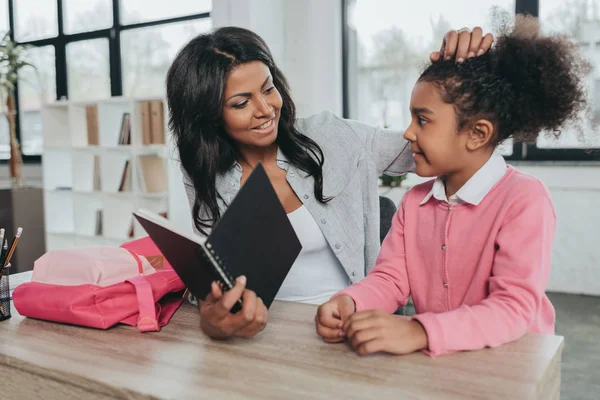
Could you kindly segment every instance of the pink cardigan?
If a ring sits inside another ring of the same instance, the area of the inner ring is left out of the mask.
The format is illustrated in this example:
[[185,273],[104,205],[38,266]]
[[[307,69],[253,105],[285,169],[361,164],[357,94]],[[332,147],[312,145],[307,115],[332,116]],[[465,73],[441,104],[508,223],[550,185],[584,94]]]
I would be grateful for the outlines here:
[[419,204],[430,191],[433,181],[416,186],[405,195],[398,211],[394,217],[391,230],[384,242],[375,267],[366,278],[337,294],[347,294],[355,300],[357,310],[380,309],[392,313],[405,304],[411,294],[417,313],[414,318],[423,325],[428,335],[429,347],[426,353],[433,356],[451,352],[497,346],[517,339],[528,332],[553,334],[555,317],[553,306],[545,294],[551,263],[551,252],[556,219],[549,193],[538,180],[510,168],[477,207],[467,203],[451,206],[434,198],[423,204]]

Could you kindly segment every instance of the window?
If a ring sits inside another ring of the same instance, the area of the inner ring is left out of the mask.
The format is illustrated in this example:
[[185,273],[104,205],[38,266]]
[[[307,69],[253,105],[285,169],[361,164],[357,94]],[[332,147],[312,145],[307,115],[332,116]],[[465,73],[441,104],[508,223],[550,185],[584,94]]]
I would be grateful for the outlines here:
[[27,59],[37,68],[23,68],[19,74],[19,108],[21,132],[21,149],[24,155],[37,155],[41,154],[43,147],[41,116],[41,108],[44,103],[56,100],[56,85],[55,52],[53,46],[45,46],[43,47],[35,47],[28,50]]
[[121,16],[121,24],[133,24],[162,19],[173,18],[193,14],[206,13],[210,11],[212,7],[212,0],[180,0],[158,1],[154,2],[150,8],[148,5],[148,0],[120,0]]
[[12,1],[15,7],[14,16],[16,26],[13,28],[15,40],[19,42],[29,41],[54,37],[58,35],[57,12],[57,0],[20,0],[18,1]]
[[191,39],[200,33],[208,31],[211,27],[210,20],[202,19],[145,28],[134,29],[123,32],[121,46],[121,57],[123,68],[123,93],[127,96],[165,96],[165,79],[167,71],[178,50]]
[[[480,26],[488,33],[493,29],[490,20],[492,8],[497,7],[514,14],[514,0],[482,0],[475,2],[467,0],[457,0],[450,2],[442,0],[427,0],[412,4],[408,8],[405,2],[393,0],[379,0],[375,2],[364,0],[348,0],[348,87],[348,116],[375,125],[385,126],[397,129],[404,129],[410,122],[409,106],[412,89],[424,64],[433,50],[439,49],[444,35],[447,31],[453,28]],[[512,143],[505,143],[501,150],[506,155],[512,155]]]
[[8,31],[9,29],[9,18],[8,7],[8,3],[4,2],[0,2],[0,32],[4,33]]
[[113,24],[113,15],[112,0],[89,0],[85,1],[77,0],[62,0],[63,4],[63,16],[64,30],[66,34],[71,34],[101,29],[110,28]]
[[[567,2],[556,0],[540,0],[539,10],[541,30],[548,34],[554,33],[567,34],[579,45],[582,52],[591,63],[593,69],[586,83],[590,102],[592,109],[592,121],[598,123],[600,119],[600,51],[600,21],[598,17],[598,9],[600,5],[597,0],[578,0]],[[567,128],[558,139],[549,134],[541,135],[537,141],[537,149],[573,149],[600,148],[600,136],[595,132],[592,124],[585,124],[583,132]]]
[[[587,84],[591,98],[593,120],[600,125],[600,67],[600,28],[600,0],[573,0],[566,2],[559,0],[457,0],[450,2],[442,0],[423,0],[409,5],[405,2],[393,0],[345,0],[343,45],[344,67],[344,116],[379,125],[402,129],[408,125],[410,116],[408,109],[412,88],[431,51],[439,49],[443,36],[448,30],[466,27],[481,26],[485,32],[493,32],[492,12],[495,8],[506,11],[511,15],[517,12],[540,16],[541,29],[546,33],[556,32],[570,34],[595,67]],[[512,159],[539,160],[600,160],[600,135],[594,133],[590,122],[581,133],[570,127],[557,140],[552,134],[542,133],[535,145],[528,145],[507,141],[497,148],[500,153]]]
[[67,71],[69,92],[69,98],[73,100],[84,100],[105,98],[110,96],[110,73],[109,48],[107,39],[94,39],[90,40],[69,43],[66,47]]
[[[171,61],[181,46],[194,36],[211,28],[210,12],[212,7],[212,0],[185,1],[173,0],[166,2],[139,0],[0,0],[0,34],[10,31],[11,38],[19,44],[32,46],[27,52],[27,58],[36,68],[24,68],[20,70],[15,94],[17,102],[16,131],[25,162],[39,162],[43,146],[41,116],[40,109],[44,103],[63,98],[86,101],[111,96],[163,96],[166,73]],[[0,114],[0,160],[9,159],[9,130],[6,115]]]

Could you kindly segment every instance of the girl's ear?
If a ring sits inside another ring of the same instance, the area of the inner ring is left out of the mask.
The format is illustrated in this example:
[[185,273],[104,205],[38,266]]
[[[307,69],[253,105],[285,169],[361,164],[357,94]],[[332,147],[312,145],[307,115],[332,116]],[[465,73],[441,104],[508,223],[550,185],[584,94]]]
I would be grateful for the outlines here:
[[467,149],[473,151],[485,147],[489,145],[493,137],[494,133],[494,125],[489,121],[484,119],[480,119],[474,123],[471,129],[469,130],[467,144],[466,142]]

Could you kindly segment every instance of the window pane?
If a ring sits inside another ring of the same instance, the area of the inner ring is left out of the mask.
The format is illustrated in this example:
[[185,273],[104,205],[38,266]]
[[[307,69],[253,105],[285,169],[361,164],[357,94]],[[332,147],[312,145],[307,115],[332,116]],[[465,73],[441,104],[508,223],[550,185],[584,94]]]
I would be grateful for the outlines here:
[[0,32],[2,35],[6,33],[9,29],[8,12],[8,2],[6,1],[2,1],[0,5]]
[[200,33],[210,30],[211,26],[211,20],[207,18],[179,23],[174,23],[126,31],[122,32],[121,49],[121,54],[123,70],[123,91],[125,96],[163,96],[165,92],[165,80],[167,71],[178,50],[191,39]]
[[[540,20],[541,28],[544,33],[555,33],[568,34],[579,45],[582,52],[592,64],[593,69],[588,78],[586,85],[592,110],[592,119],[596,124],[600,123],[600,60],[598,56],[600,49],[600,23],[598,19],[598,12],[600,5],[599,0],[574,0],[567,2],[559,0],[540,0]],[[600,148],[600,136],[596,134],[589,120],[584,118],[586,123],[582,132],[566,126],[558,139],[551,134],[540,135],[537,141],[538,148]]]
[[84,32],[92,31],[100,29],[110,28],[113,23],[113,15],[112,0],[88,0],[84,2],[80,0],[63,0],[63,14],[64,30],[66,34],[70,34]]
[[56,100],[55,67],[55,50],[53,46],[45,46],[28,50],[26,56],[30,63],[35,66],[35,69],[24,67],[19,73],[19,104],[21,139],[21,146],[23,154],[30,155],[37,155],[41,154],[43,146],[41,118],[41,108],[43,104]]
[[19,42],[28,41],[58,36],[57,11],[57,0],[19,0],[13,1],[15,13],[15,39]]
[[96,39],[70,43],[66,46],[68,82],[68,91],[70,100],[84,100],[104,98],[110,97],[110,71],[108,39]]
[[416,3],[393,0],[355,0],[348,11],[350,28],[349,49],[349,97],[351,117],[373,125],[379,125],[403,130],[410,122],[409,106],[412,89],[431,52],[440,48],[443,36],[448,30],[468,27],[481,26],[485,32],[493,32],[494,27],[490,18],[493,7],[497,6],[514,16],[514,0],[480,0],[476,2],[468,0],[422,0]]
[[10,159],[10,153],[9,126],[7,118],[5,112],[1,112],[0,115],[0,159],[5,160]]
[[121,22],[123,25],[178,17],[192,14],[209,12],[212,8],[212,0],[176,0],[147,2],[147,0],[120,0],[120,16]]

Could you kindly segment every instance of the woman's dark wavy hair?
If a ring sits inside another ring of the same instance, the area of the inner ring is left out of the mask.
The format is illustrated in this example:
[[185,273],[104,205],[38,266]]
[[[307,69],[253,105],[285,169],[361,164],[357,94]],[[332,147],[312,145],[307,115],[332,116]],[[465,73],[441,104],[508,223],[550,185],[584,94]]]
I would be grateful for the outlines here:
[[222,121],[223,94],[228,76],[235,67],[253,61],[263,62],[270,69],[274,85],[281,95],[283,100],[276,143],[291,163],[314,178],[314,197],[323,204],[330,200],[323,197],[323,168],[324,158],[321,148],[314,141],[302,134],[295,128],[296,112],[285,77],[276,65],[268,47],[262,38],[248,30],[235,27],[225,27],[206,34],[202,34],[191,40],[177,55],[168,72],[166,80],[167,99],[169,111],[169,127],[174,134],[181,164],[194,185],[195,199],[192,211],[196,228],[201,232],[215,224],[220,217],[218,202],[220,195],[216,190],[216,176],[232,167],[238,156],[237,144],[226,133]]
[[[437,86],[444,102],[455,105],[458,129],[462,130],[482,118],[494,123],[495,134],[491,144],[496,145],[511,137],[517,141],[534,142],[542,130],[558,136],[567,121],[572,122],[569,126],[581,130],[577,121],[581,119],[581,111],[588,110],[584,85],[584,77],[590,70],[590,65],[579,53],[577,45],[563,35],[544,36],[540,33],[538,19],[528,16],[518,15],[513,26],[504,22],[493,48],[481,56],[468,59],[461,63],[453,61],[440,61],[431,63],[420,76],[419,81],[432,82]],[[500,15],[503,22],[507,17]]]

